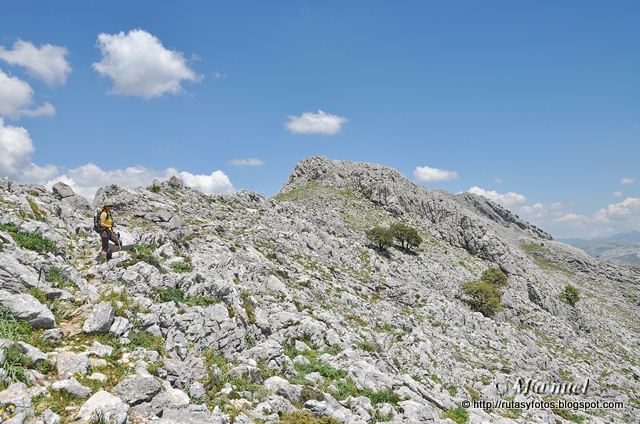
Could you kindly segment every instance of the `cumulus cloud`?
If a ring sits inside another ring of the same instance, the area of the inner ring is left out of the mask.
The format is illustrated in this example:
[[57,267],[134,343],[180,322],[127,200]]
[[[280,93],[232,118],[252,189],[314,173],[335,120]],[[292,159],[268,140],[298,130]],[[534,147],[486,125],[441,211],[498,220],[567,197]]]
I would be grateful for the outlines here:
[[521,206],[519,212],[531,219],[532,218],[542,218],[546,211],[543,203],[537,202],[530,206],[526,205]]
[[247,158],[245,159],[234,159],[229,161],[229,164],[235,166],[259,166],[264,165],[263,161],[257,158]]
[[116,184],[122,187],[129,188],[150,185],[154,179],[166,180],[172,176],[180,177],[187,186],[195,188],[205,193],[227,193],[235,191],[228,176],[220,170],[215,170],[210,174],[195,174],[170,168],[163,171],[159,171],[140,166],[134,166],[123,169],[103,170],[92,162],[78,167],[67,170],[64,174],[50,180],[45,184],[49,188],[59,181],[63,182],[73,188],[75,192],[89,199],[93,198],[96,192],[100,187],[112,184]]
[[585,215],[574,213],[566,213],[553,219],[557,222],[573,224],[584,224],[589,222],[589,218]]
[[331,114],[326,113],[319,109],[318,113],[306,112],[299,116],[288,116],[288,120],[285,125],[288,130],[295,134],[311,134],[334,135],[338,133],[341,129],[343,124],[349,122],[346,118]]
[[12,50],[7,50],[4,46],[0,46],[0,58],[10,64],[24,67],[30,75],[41,80],[50,86],[65,84],[68,76],[71,71],[71,67],[66,58],[69,52],[65,47],[46,44],[37,47],[29,41],[17,40],[14,44]]
[[619,191],[616,191],[612,193],[612,197],[622,197],[623,193]]
[[100,74],[114,80],[111,93],[149,98],[160,96],[167,93],[176,94],[182,92],[182,81],[198,82],[202,77],[189,68],[185,59],[181,52],[165,48],[159,39],[146,31],[139,29],[135,29],[126,33],[110,34],[102,33],[98,35],[98,46],[102,54],[102,61],[92,64],[93,68]]
[[472,186],[468,191],[468,192],[485,197],[506,207],[508,207],[524,203],[526,202],[526,197],[523,195],[518,193],[512,192],[501,194],[494,190],[486,190],[476,186]]
[[0,176],[7,176],[20,181],[26,181],[41,182],[54,176],[57,172],[57,168],[52,165],[39,166],[30,161],[35,147],[28,132],[25,128],[9,125],[5,125],[3,118],[0,116]]
[[29,134],[25,128],[7,125],[5,126],[3,118],[0,116],[0,174],[8,176],[16,176],[30,161],[31,155],[35,149]]
[[493,180],[496,184],[503,184],[504,182],[504,180],[502,178],[498,177],[494,177]]
[[0,176],[7,176],[19,182],[44,184],[50,187],[57,182],[61,181],[69,185],[79,194],[91,200],[98,188],[111,184],[115,184],[125,187],[147,186],[155,179],[167,179],[174,175],[182,179],[186,185],[197,189],[205,193],[225,193],[235,191],[228,176],[220,170],[215,170],[208,174],[196,174],[171,168],[161,171],[154,170],[140,166],[129,167],[124,169],[104,170],[92,163],[61,171],[55,165],[47,165],[41,166],[32,162],[32,156],[35,150],[34,144],[27,130],[21,127],[6,125],[0,116]]
[[414,171],[414,175],[417,180],[423,182],[437,182],[448,181],[453,180],[458,178],[458,174],[457,171],[452,171],[424,166],[417,166]]
[[637,181],[633,178],[629,177],[623,177],[620,182],[623,185],[628,185],[633,184]]
[[605,208],[600,209],[595,215],[597,222],[603,223],[607,223],[613,220],[625,220],[630,219],[636,222],[640,223],[640,198],[627,197],[622,202],[610,204]]
[[55,114],[55,108],[50,103],[46,103],[38,107],[33,108],[33,91],[30,85],[26,82],[16,77],[11,76],[0,70],[0,115],[8,117],[13,119],[17,119],[22,116],[28,116],[32,117],[43,116],[51,116]]

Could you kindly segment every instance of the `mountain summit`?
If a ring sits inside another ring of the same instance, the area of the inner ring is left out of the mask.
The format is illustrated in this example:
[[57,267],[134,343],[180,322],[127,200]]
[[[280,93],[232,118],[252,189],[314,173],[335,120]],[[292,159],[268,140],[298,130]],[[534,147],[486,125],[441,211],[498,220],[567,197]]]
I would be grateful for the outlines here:
[[[14,417],[57,416],[89,422],[99,416],[109,421],[308,423],[537,422],[587,419],[591,422],[633,422],[640,413],[640,365],[638,361],[640,317],[640,270],[597,260],[561,242],[491,201],[468,193],[458,195],[424,188],[385,166],[313,157],[300,162],[274,198],[247,191],[221,195],[203,195],[175,179],[132,190],[110,185],[97,191],[93,208],[60,183],[51,193],[42,187],[0,180],[0,353],[18,358],[1,370],[0,402],[15,404]],[[95,264],[99,239],[91,228],[94,211],[107,198],[114,206],[123,242],[137,245],[137,253],[118,252],[108,264]],[[386,227],[401,223],[416,230],[423,242],[415,249],[393,246],[380,250],[367,239],[367,231],[375,226]],[[576,410],[556,403],[560,401],[621,402],[624,408]],[[520,406],[466,407],[473,400],[520,402]],[[570,394],[544,392],[564,384],[563,388],[582,388]],[[528,409],[525,403],[542,400],[548,404]],[[535,390],[521,390],[535,379]]]

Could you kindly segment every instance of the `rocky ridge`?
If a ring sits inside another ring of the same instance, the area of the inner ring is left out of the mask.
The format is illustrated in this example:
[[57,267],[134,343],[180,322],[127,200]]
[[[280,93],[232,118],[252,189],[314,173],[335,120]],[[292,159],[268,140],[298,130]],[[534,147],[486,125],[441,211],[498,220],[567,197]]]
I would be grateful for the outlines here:
[[[582,419],[592,422],[633,422],[640,413],[640,369],[638,364],[640,309],[640,270],[592,259],[581,251],[553,240],[550,235],[488,200],[468,193],[456,195],[416,185],[394,170],[379,165],[334,161],[316,156],[299,163],[279,193],[272,198],[246,191],[223,195],[206,195],[186,187],[177,178],[132,190],[111,186],[98,190],[93,206],[62,183],[51,190],[0,179],[0,347],[0,354],[18,359],[1,371],[4,382],[0,403],[15,405],[10,419],[20,422],[94,421],[121,422],[292,422],[296,419],[353,423],[392,422],[559,422]],[[499,267],[509,276],[501,313],[490,319],[472,310],[461,300],[461,285],[491,267]],[[137,244],[138,254],[117,253],[109,264],[95,264],[98,241],[91,228],[94,206],[111,199],[124,242]],[[364,232],[373,225],[401,221],[418,228],[425,242],[413,253],[393,248],[386,255],[370,247]],[[463,409],[462,403],[473,399],[622,401],[622,409]],[[591,381],[587,395],[516,394],[512,389],[519,378],[561,383]],[[568,283],[580,288],[582,299],[573,307],[561,301],[560,293]]]

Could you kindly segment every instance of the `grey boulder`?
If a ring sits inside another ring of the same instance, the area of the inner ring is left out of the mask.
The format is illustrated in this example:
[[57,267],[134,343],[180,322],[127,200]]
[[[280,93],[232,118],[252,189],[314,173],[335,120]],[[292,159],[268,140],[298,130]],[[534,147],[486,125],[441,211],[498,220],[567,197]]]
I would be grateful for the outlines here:
[[134,376],[125,379],[116,386],[114,387],[113,392],[130,405],[134,405],[151,400],[154,396],[160,392],[161,386],[159,382],[154,378],[150,376]]
[[42,304],[34,297],[29,294],[24,293],[18,294],[11,293],[5,290],[0,290],[0,306],[12,311],[20,318],[25,320],[35,328],[49,329],[55,327],[55,318],[52,312],[46,306]]
[[115,313],[112,305],[108,302],[102,302],[94,306],[89,316],[85,321],[83,327],[83,331],[88,334],[100,334],[107,333],[113,324]]

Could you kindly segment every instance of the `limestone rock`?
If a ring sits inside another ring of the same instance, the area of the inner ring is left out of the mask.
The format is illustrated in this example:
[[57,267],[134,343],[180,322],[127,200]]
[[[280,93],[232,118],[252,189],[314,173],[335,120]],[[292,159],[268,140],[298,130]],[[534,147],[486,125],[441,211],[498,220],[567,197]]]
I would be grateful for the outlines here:
[[81,375],[86,375],[89,368],[89,359],[87,355],[63,351],[58,354],[55,360],[56,364],[56,368],[59,376],[63,378],[69,378],[77,373]]
[[79,383],[74,377],[64,380],[59,380],[53,383],[52,386],[53,389],[60,390],[68,393],[76,397],[84,398],[89,396],[91,393],[91,389]]
[[104,390],[100,390],[88,399],[81,407],[77,415],[78,419],[85,423],[90,423],[98,417],[102,417],[107,422],[118,424],[123,424],[127,422],[129,406],[117,397]]
[[88,334],[101,334],[109,331],[114,320],[115,314],[113,307],[109,302],[102,302],[95,306],[94,306],[90,314],[85,321],[83,327],[83,331]]
[[11,293],[5,290],[0,290],[0,306],[8,309],[14,312],[21,318],[26,320],[35,328],[49,329],[55,327],[55,318],[51,311],[45,306],[40,303],[37,299],[29,294],[17,294]]
[[150,400],[161,391],[161,386],[154,377],[133,376],[125,379],[113,388],[113,392],[131,406]]

